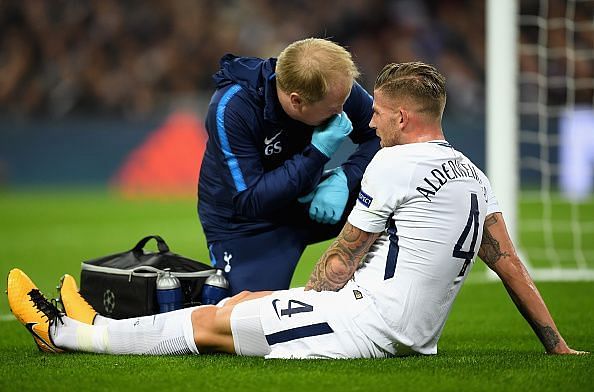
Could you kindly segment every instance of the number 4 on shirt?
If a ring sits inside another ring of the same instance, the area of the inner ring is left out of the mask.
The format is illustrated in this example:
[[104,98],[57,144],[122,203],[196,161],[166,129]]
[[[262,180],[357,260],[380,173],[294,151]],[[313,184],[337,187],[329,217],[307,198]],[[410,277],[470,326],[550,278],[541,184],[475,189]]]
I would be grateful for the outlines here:
[[[479,225],[479,217],[478,198],[475,193],[471,193],[470,204],[470,211],[466,225],[457,242],[454,247],[452,256],[457,258],[464,259],[464,263],[458,275],[458,278],[463,277],[469,264],[470,264],[475,254],[475,248],[477,240]],[[461,249],[470,232],[471,226],[473,229],[472,239],[468,252]]]

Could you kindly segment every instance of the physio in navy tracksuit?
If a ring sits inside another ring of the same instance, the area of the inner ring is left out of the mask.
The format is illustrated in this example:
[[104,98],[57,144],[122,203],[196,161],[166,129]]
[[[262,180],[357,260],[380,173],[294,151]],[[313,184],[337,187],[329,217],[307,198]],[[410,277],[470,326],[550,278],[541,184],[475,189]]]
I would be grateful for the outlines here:
[[[372,98],[355,80],[359,73],[349,53],[342,47],[327,40],[311,38],[293,43],[281,52],[277,60],[225,55],[221,60],[221,69],[213,76],[218,87],[210,102],[206,123],[209,138],[201,167],[198,194],[198,211],[213,262],[217,267],[225,270],[231,286],[231,292],[288,289],[296,265],[306,245],[335,237],[340,231],[357,196],[363,172],[379,147],[379,140],[368,124],[372,115]],[[325,174],[324,167],[347,135],[359,148],[339,167]]]

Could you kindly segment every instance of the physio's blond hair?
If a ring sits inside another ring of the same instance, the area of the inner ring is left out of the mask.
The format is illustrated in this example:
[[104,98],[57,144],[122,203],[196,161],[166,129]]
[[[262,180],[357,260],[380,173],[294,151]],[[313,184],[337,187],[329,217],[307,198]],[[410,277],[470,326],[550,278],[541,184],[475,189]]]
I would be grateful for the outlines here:
[[288,94],[295,92],[299,94],[306,103],[314,103],[323,99],[329,90],[330,85],[340,77],[347,77],[351,79],[351,83],[359,76],[359,72],[353,61],[350,53],[343,47],[327,39],[309,38],[294,42],[288,46],[279,54],[276,66],[276,81],[279,88],[284,92]]

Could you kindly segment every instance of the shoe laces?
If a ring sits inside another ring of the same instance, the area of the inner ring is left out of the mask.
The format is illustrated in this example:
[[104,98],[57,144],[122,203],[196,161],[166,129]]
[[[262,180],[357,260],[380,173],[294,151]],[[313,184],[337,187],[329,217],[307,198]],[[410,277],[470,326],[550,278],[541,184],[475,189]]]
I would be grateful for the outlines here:
[[63,326],[64,323],[62,319],[63,314],[59,310],[56,305],[56,300],[49,301],[38,289],[32,289],[28,294],[36,309],[37,309],[37,313],[42,313],[47,318],[51,325],[55,324],[59,320]]

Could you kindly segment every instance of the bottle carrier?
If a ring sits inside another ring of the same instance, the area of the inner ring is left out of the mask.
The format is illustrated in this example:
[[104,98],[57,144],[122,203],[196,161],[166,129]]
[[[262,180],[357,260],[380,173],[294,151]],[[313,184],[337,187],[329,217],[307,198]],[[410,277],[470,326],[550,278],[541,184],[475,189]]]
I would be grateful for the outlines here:
[[[179,279],[182,290],[184,307],[200,305],[202,287],[206,279],[215,273],[215,269],[208,265],[171,252],[165,241],[159,235],[150,235],[140,240],[131,250],[114,254],[82,262],[81,270],[80,293],[99,314],[111,318],[118,319],[157,314],[159,310],[156,293],[156,282],[158,274],[164,272],[166,268],[170,269],[172,275]],[[151,240],[156,240],[158,252],[145,252],[144,247]]]

